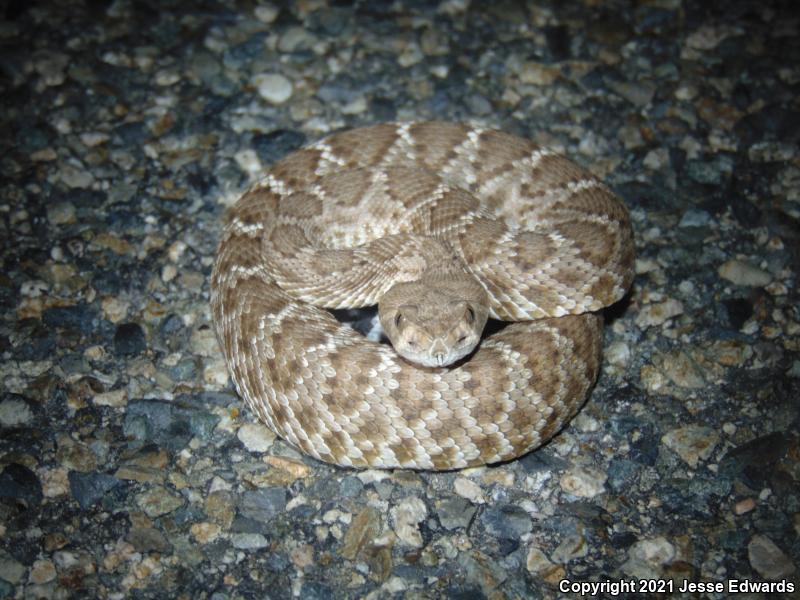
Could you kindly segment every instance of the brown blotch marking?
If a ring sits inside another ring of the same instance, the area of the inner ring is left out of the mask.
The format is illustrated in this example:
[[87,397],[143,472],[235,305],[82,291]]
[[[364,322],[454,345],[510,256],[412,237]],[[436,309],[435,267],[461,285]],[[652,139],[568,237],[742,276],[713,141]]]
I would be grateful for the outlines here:
[[573,344],[575,353],[585,359],[590,368],[590,378],[596,377],[599,366],[598,361],[601,352],[602,342],[602,318],[595,314],[584,314],[560,318],[551,322],[557,324],[562,334],[569,337]]
[[440,182],[439,178],[425,170],[403,168],[391,168],[386,170],[387,179],[384,187],[389,196],[395,201],[407,209],[419,204],[423,200],[432,196]]
[[407,422],[412,422],[417,420],[422,412],[431,408],[435,387],[430,378],[420,379],[418,371],[420,367],[405,365],[403,369],[394,375],[398,383],[397,388],[390,390],[390,396],[402,412],[402,417]]
[[293,189],[302,189],[308,186],[309,182],[315,179],[314,173],[319,163],[321,153],[318,149],[304,148],[292,154],[275,164],[269,171],[274,177],[283,182]]
[[513,245],[516,255],[513,259],[514,263],[521,272],[526,273],[535,271],[539,269],[555,255],[555,249],[552,242],[547,236],[540,233],[527,231],[522,231],[515,236]]
[[400,442],[390,445],[389,449],[393,451],[399,464],[407,464],[416,460],[416,453],[418,446],[418,442],[412,438],[403,438]]
[[347,455],[348,441],[349,437],[347,433],[343,431],[330,431],[322,436],[332,455],[336,457],[341,457]]
[[606,263],[608,258],[614,254],[615,241],[609,226],[605,224],[579,220],[558,223],[555,228],[558,232],[573,241],[574,246],[579,250],[579,256],[585,260],[597,265],[602,265]]
[[318,184],[326,196],[326,202],[330,205],[346,208],[357,206],[365,195],[372,185],[372,171],[368,169],[354,169],[331,173],[320,180]]
[[258,331],[258,321],[263,315],[276,314],[286,305],[287,299],[258,277],[254,276],[246,279],[240,279],[235,289],[243,306],[246,302],[246,313],[242,315],[241,331]]
[[336,156],[342,157],[352,165],[362,167],[376,165],[381,162],[397,139],[395,126],[388,124],[381,124],[364,129],[350,130],[338,133],[328,138],[327,142]]
[[457,220],[461,217],[476,211],[480,208],[480,202],[475,196],[459,189],[450,189],[441,199],[436,205],[431,208],[431,226],[434,231],[441,231],[444,227]]
[[549,210],[557,211],[561,209],[571,212],[576,210],[587,215],[600,216],[607,216],[610,220],[622,223],[629,221],[628,211],[620,199],[603,187],[594,187],[585,189],[572,193],[552,205]]
[[479,137],[478,158],[476,165],[483,178],[489,178],[508,170],[512,161],[519,160],[529,157],[535,146],[532,142],[503,132],[495,131],[483,131]]
[[[519,350],[529,350],[521,356],[527,361],[527,367],[535,374],[529,383],[536,392],[555,389],[560,381],[556,368],[561,360],[561,353],[551,333],[537,329],[533,329],[526,334],[519,330],[512,333],[512,337],[508,340],[511,345]],[[518,341],[513,340],[517,336],[525,338]]]
[[226,216],[229,220],[234,216],[238,217],[241,221],[247,224],[253,224],[260,221],[264,214],[275,211],[281,198],[266,188],[258,187],[247,191],[236,203],[233,211],[229,211]]
[[417,163],[434,172],[439,172],[441,168],[457,156],[454,149],[463,143],[467,136],[469,129],[461,125],[449,123],[434,122],[415,124],[409,129],[415,141],[414,151],[417,156]]
[[215,266],[215,272],[223,274],[230,273],[234,266],[239,266],[250,268],[261,266],[261,245],[260,240],[244,235],[233,235],[227,239],[223,249],[218,253]]
[[[319,283],[321,279],[326,279],[334,275],[338,277],[344,277],[363,264],[359,257],[351,250],[341,250],[326,249],[310,252],[304,258],[303,267],[308,273],[301,279],[310,283]],[[302,274],[298,272],[297,276],[298,280]],[[338,280],[339,288],[343,283]],[[312,273],[313,277],[307,275]]]
[[280,203],[280,212],[282,216],[300,219],[306,219],[318,216],[322,214],[322,201],[317,197],[305,191],[299,191],[283,198]]
[[465,260],[470,264],[475,264],[480,262],[487,254],[487,250],[485,240],[496,240],[506,232],[507,228],[502,222],[491,219],[483,218],[477,218],[458,238]]
[[564,181],[573,181],[583,179],[592,178],[592,175],[577,165],[571,162],[563,156],[550,154],[541,157],[538,162],[531,175],[532,183],[531,191],[536,195],[541,195],[553,189],[557,189],[563,187]]
[[298,319],[285,319],[282,324],[282,332],[281,337],[285,339],[289,339],[299,348],[309,348],[327,343],[327,335],[316,327],[310,322]]
[[590,286],[588,293],[599,301],[604,305],[609,305],[619,300],[623,295],[621,291],[614,293],[617,289],[618,281],[609,274],[605,273],[599,275],[598,279]]
[[373,465],[378,458],[380,454],[379,450],[375,447],[367,446],[357,442],[356,445],[362,453],[362,459],[353,459],[354,466],[366,466]]
[[497,377],[499,364],[503,364],[503,355],[501,351],[492,347],[483,346],[472,358],[469,363],[469,370],[471,377],[465,384],[465,388],[469,389],[472,396],[483,402],[487,402],[493,404],[484,408],[483,412],[489,412],[494,410],[495,399],[504,394],[502,378]]
[[302,424],[302,428],[310,439],[317,434],[323,434],[324,430],[320,421],[317,408],[313,406],[307,399],[305,402],[299,401],[291,405],[292,410],[296,419]]
[[311,241],[307,239],[304,230],[296,225],[284,224],[275,227],[269,234],[268,239],[272,246],[274,251],[284,256],[293,256],[301,249],[311,245]]
[[336,352],[330,354],[328,358],[336,375],[325,382],[332,390],[328,402],[329,410],[335,415],[342,415],[349,416],[355,413],[357,405],[361,404],[366,394],[366,385],[368,381],[365,373],[371,369],[377,368],[380,363],[379,354],[366,352],[363,347],[356,345],[345,345],[339,347]]
[[473,439],[472,441],[478,449],[483,461],[487,461],[496,458],[500,452],[502,445],[502,438],[497,434],[481,434],[477,439]]
[[442,448],[442,452],[431,456],[431,459],[436,470],[452,469],[457,458],[458,450],[455,446]]

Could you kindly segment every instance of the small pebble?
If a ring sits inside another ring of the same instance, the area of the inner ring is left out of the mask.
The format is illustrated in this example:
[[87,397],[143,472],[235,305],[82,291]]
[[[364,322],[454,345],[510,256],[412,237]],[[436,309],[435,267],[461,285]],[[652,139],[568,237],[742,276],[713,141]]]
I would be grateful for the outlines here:
[[606,474],[595,469],[582,467],[575,467],[566,472],[560,479],[561,488],[566,492],[575,496],[585,498],[590,498],[599,495],[605,491],[604,485],[607,478]]
[[792,561],[769,537],[760,534],[754,536],[750,541],[747,547],[749,562],[760,576],[769,581],[774,581],[791,577],[796,568]]
[[292,84],[285,76],[278,74],[274,74],[267,73],[258,75],[253,78],[253,83],[256,87],[260,96],[265,100],[273,104],[281,104],[285,102],[292,96],[293,90]]
[[272,446],[276,439],[276,435],[269,428],[262,424],[258,423],[245,423],[239,429],[237,433],[237,437],[249,452],[267,452]]
[[684,310],[683,304],[679,301],[674,299],[667,299],[665,301],[644,306],[636,317],[636,323],[640,328],[644,328],[661,325],[673,317],[683,314]]
[[463,477],[458,477],[453,484],[455,493],[475,504],[483,504],[485,501],[483,491],[480,486],[471,480]]
[[390,512],[393,529],[397,535],[401,544],[416,548],[422,547],[423,543],[421,534],[418,526],[421,521],[427,517],[427,509],[424,503],[418,498],[413,496],[405,498],[399,502],[397,506],[393,507]]
[[221,529],[219,525],[215,523],[205,522],[201,522],[199,523],[195,523],[191,525],[190,530],[192,537],[201,544],[207,544],[217,539],[221,533]]
[[122,388],[121,389],[113,390],[96,394],[92,397],[92,402],[98,406],[106,406],[118,408],[126,406],[128,402],[128,394],[126,389]]
[[141,493],[136,496],[136,503],[149,517],[153,518],[162,516],[174,511],[183,505],[184,501],[181,497],[171,493],[167,489],[162,486],[152,486],[151,488]]
[[710,457],[720,438],[718,432],[708,427],[697,425],[688,425],[680,428],[674,429],[662,436],[661,442],[675,453],[679,455],[681,459],[691,467],[696,468],[700,461],[705,461]]
[[748,497],[741,500],[737,502],[734,506],[734,513],[737,515],[742,515],[750,512],[755,509],[756,505],[756,501],[752,497]]
[[16,584],[21,581],[27,570],[25,566],[18,561],[4,549],[0,548],[0,578],[12,584]]
[[718,268],[718,272],[721,277],[737,285],[749,287],[763,287],[769,284],[772,280],[772,276],[767,272],[744,261],[734,259],[726,262]]
[[67,202],[60,202],[48,206],[47,213],[48,220],[52,225],[57,226],[72,224],[76,222],[76,209],[73,203]]
[[5,428],[17,427],[31,423],[34,418],[33,412],[27,402],[18,397],[10,396],[0,402],[0,427]]
[[31,583],[42,585],[55,579],[57,575],[55,565],[49,560],[36,560],[31,568],[30,577]]

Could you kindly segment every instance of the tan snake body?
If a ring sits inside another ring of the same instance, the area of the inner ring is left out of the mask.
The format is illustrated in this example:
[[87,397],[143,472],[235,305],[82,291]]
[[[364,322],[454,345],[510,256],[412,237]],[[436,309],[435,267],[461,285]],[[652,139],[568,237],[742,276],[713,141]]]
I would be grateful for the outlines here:
[[[295,447],[318,459],[344,466],[444,470],[496,462],[520,456],[547,441],[581,407],[599,372],[602,320],[595,312],[623,298],[633,278],[633,235],[626,207],[611,191],[588,172],[558,154],[503,132],[456,124],[423,122],[380,125],[338,133],[284,157],[239,199],[229,213],[211,279],[212,318],[237,392],[264,423]],[[445,367],[413,365],[390,345],[374,343],[340,323],[325,308],[370,306],[394,294],[394,309],[423,319],[409,339],[412,345],[428,333],[441,361],[450,336],[466,339],[466,324],[447,335],[438,318],[480,321],[480,314],[515,322],[481,341],[477,349]],[[446,303],[425,308],[423,300],[404,298],[405,288],[392,286],[419,278],[446,287]],[[485,300],[459,300],[463,288]]]

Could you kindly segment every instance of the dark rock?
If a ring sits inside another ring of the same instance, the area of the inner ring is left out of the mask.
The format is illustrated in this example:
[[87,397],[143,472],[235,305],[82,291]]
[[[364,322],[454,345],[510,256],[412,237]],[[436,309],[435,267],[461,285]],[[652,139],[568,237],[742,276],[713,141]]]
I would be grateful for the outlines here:
[[123,323],[117,326],[114,336],[114,346],[116,354],[122,356],[134,356],[143,353],[147,346],[145,334],[143,329],[138,323]]
[[49,308],[44,311],[42,315],[42,319],[43,323],[51,327],[55,327],[79,331],[85,333],[87,333],[92,330],[95,319],[97,315],[94,309],[86,305],[73,305],[75,306],[55,307]]
[[75,205],[76,209],[99,209],[107,199],[107,192],[100,190],[78,189],[71,189],[64,195],[64,199]]
[[518,464],[528,473],[532,473],[544,471],[558,471],[566,469],[570,463],[556,455],[551,451],[545,448],[527,454],[518,460]]
[[126,435],[142,441],[151,442],[172,450],[181,450],[195,435],[207,440],[220,418],[200,409],[177,402],[172,403],[158,400],[136,400],[128,404],[123,430]]
[[520,536],[530,532],[532,529],[532,523],[531,518],[523,509],[516,506],[508,505],[487,507],[478,518],[488,533],[493,536],[502,539],[506,539],[517,540]]
[[42,360],[53,357],[52,356],[56,346],[56,335],[50,330],[46,324],[36,319],[26,319],[18,322],[14,337],[23,341],[14,347],[14,353],[18,360]]
[[302,598],[306,598],[310,600],[326,600],[335,596],[333,589],[327,585],[319,582],[308,581],[304,581],[300,593]]
[[714,476],[697,476],[691,480],[674,478],[664,481],[663,486],[659,491],[659,497],[663,502],[664,508],[672,514],[685,515],[691,518],[701,519],[711,516],[715,510],[720,498],[724,498],[729,494],[731,486],[730,479]]
[[362,95],[363,91],[358,83],[348,76],[340,76],[335,79],[325,83],[317,90],[317,95],[324,103],[333,103],[346,104],[355,101]]
[[266,134],[260,134],[254,135],[252,142],[253,148],[264,165],[270,165],[302,146],[306,140],[305,135],[298,131],[292,130],[279,129]]
[[354,476],[347,476],[342,479],[339,488],[339,492],[342,497],[350,498],[358,496],[364,488],[364,485],[361,480]]
[[172,380],[177,382],[184,381],[190,381],[196,378],[198,371],[198,366],[194,358],[188,357],[181,360],[175,365],[169,368],[169,375]]
[[369,100],[369,114],[373,116],[377,122],[386,122],[395,120],[397,117],[397,112],[395,103],[391,100],[381,97],[374,97]]
[[285,490],[280,488],[266,488],[257,490],[245,492],[242,496],[240,501],[239,508],[240,513],[245,517],[262,522],[266,522],[283,512],[286,506],[287,499]]
[[466,499],[459,497],[453,497],[444,500],[437,504],[437,514],[440,524],[447,530],[466,529],[469,525],[477,509]]
[[117,126],[113,131],[114,135],[119,138],[121,145],[129,147],[140,147],[147,139],[149,135],[149,131],[143,122],[130,122]]
[[165,345],[172,351],[177,351],[184,347],[191,334],[191,330],[185,327],[183,321],[179,315],[174,314],[170,314],[161,321],[158,328],[158,332]]
[[725,308],[728,320],[731,326],[731,328],[738,331],[753,314],[754,308],[751,302],[745,298],[730,298],[721,302]]
[[624,459],[613,459],[609,465],[608,470],[608,482],[610,487],[616,491],[623,491],[631,486],[635,479],[641,469],[641,465],[633,461]]
[[544,28],[545,37],[550,54],[553,60],[558,62],[569,59],[571,55],[571,41],[573,37],[566,25],[559,25],[555,26],[548,26]]
[[247,40],[232,47],[226,51],[224,58],[225,63],[230,67],[241,69],[255,59],[265,54],[267,50],[266,41],[268,34],[267,32],[258,32],[251,36]]
[[722,184],[730,175],[732,171],[732,166],[728,158],[718,155],[708,160],[691,160],[686,162],[685,170],[690,179],[702,184],[717,185]]
[[42,500],[43,496],[41,483],[35,473],[31,470],[23,465],[16,463],[11,463],[6,466],[0,474],[0,498],[10,499],[20,502],[27,508],[38,507]]
[[775,432],[750,441],[731,450],[723,457],[719,464],[719,475],[730,479],[741,478],[755,489],[759,488],[759,482],[763,482],[765,477],[769,475],[772,466],[785,455],[791,444],[790,440],[783,432]]
[[102,500],[106,493],[121,484],[120,480],[110,475],[102,473],[96,472],[83,473],[75,471],[70,471],[68,475],[70,486],[70,490],[73,496],[83,509],[87,509]]
[[133,527],[126,540],[131,543],[138,552],[148,552],[153,551],[167,554],[172,551],[172,546],[161,531],[157,529],[149,527]]
[[759,111],[748,115],[739,120],[734,129],[737,135],[741,137],[747,146],[763,140],[774,140],[797,141],[800,137],[800,111],[792,110],[779,105],[772,104],[764,107]]

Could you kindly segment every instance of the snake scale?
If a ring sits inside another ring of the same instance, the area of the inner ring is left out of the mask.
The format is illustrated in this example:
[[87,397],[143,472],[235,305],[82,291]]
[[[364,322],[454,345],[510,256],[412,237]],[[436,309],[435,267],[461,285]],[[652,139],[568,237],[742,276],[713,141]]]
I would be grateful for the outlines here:
[[[315,458],[342,466],[447,470],[513,459],[545,443],[578,411],[598,376],[601,353],[602,318],[596,312],[624,297],[633,277],[633,236],[628,211],[619,198],[590,173],[555,152],[501,131],[444,122],[388,123],[336,133],[283,157],[229,210],[211,278],[212,319],[237,392],[261,420],[286,441]],[[373,342],[337,321],[327,309],[376,305],[391,345]],[[511,322],[493,334],[480,336],[487,317]]]

